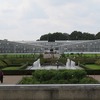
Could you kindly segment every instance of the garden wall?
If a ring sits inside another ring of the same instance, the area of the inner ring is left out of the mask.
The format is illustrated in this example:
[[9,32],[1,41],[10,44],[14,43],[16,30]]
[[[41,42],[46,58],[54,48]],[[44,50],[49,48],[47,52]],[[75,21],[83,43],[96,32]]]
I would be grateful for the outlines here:
[[79,84],[65,84],[59,85],[61,84],[55,84],[49,85],[43,84],[45,85],[0,85],[0,100],[100,100],[100,85],[98,84],[89,85],[88,83],[87,85],[81,84],[83,85]]

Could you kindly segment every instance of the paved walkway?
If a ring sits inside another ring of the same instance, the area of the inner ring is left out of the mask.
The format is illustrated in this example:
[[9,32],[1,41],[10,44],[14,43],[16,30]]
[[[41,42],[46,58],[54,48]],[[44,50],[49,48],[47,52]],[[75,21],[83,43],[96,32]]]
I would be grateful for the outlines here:
[[99,81],[100,83],[100,75],[88,75],[91,77]]
[[[0,85],[7,84],[17,84],[24,76],[25,78],[25,75],[21,76],[23,75],[17,75],[9,76],[11,75],[7,76],[5,75],[3,79],[3,83],[1,84],[0,82]],[[90,75],[88,76],[92,77],[100,82],[100,75]],[[28,77],[29,77],[29,76],[28,75]]]
[[19,75],[15,75],[9,76],[11,75],[7,76],[5,75],[3,79],[3,83],[1,84],[0,82],[0,85],[7,84],[16,84],[21,80],[23,76]]

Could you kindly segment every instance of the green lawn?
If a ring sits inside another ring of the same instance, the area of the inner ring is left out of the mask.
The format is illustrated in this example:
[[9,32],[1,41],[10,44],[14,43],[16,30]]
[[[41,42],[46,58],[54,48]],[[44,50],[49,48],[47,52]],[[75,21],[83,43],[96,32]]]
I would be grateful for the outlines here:
[[85,68],[93,69],[100,70],[100,65],[90,64],[89,64],[85,66],[87,67]]
[[17,70],[21,67],[5,67],[7,68],[3,68],[2,70]]

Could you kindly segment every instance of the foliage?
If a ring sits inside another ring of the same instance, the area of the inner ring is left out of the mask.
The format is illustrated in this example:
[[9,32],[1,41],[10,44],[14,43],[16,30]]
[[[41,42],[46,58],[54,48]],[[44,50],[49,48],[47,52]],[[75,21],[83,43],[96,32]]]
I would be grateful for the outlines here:
[[32,82],[32,78],[31,77],[27,78],[25,77],[22,79],[24,80],[19,83],[24,84],[31,84]]
[[5,60],[1,60],[6,64],[7,64],[7,66],[11,65],[11,61],[8,59],[3,59]]
[[57,33],[50,34],[52,33],[46,34],[40,37],[40,40],[48,40],[50,43],[50,41],[53,42],[56,40],[68,40],[69,36],[67,33],[55,32]]
[[75,31],[71,33],[70,36],[70,40],[80,40],[78,39],[82,40],[82,32]]
[[99,31],[96,35],[85,32],[82,33],[81,31],[73,31],[73,32],[69,34],[67,33],[57,32],[53,33],[49,33],[41,36],[40,39],[41,40],[47,40],[53,42],[56,40],[89,40],[100,39],[100,33]]
[[40,57],[40,61],[41,65],[57,65],[57,61],[59,65],[64,66],[66,63],[66,58],[65,54],[62,54],[59,59],[55,57],[47,58],[43,58],[43,56]]
[[40,61],[41,65],[49,65],[47,64],[51,65],[55,65],[58,59],[56,58],[41,58]]
[[95,64],[100,65],[100,60],[99,58],[96,62],[95,60]]
[[62,54],[61,55],[62,58],[66,58],[65,54],[64,53]]
[[[98,83],[98,82],[92,79],[88,78],[86,72],[83,70],[37,70],[32,74],[31,83],[34,84],[38,84],[36,83],[41,84],[76,84],[80,83],[84,84],[85,83],[90,83],[88,82],[93,83]],[[26,84],[30,83],[30,80],[29,79],[25,81],[25,79],[21,81],[23,83],[21,84]],[[26,82],[29,81],[28,83]]]
[[94,84],[98,83],[98,81],[94,79],[89,77],[84,77],[86,78],[81,79],[79,83],[81,84],[85,83],[83,84]]
[[6,67],[8,65],[6,63],[1,60],[0,61],[0,67],[3,68],[1,67]]
[[85,64],[91,64],[95,63],[96,59],[95,57],[91,57],[79,56],[80,57],[75,57],[75,59],[73,59],[76,63],[77,65],[78,63]]
[[66,65],[66,60],[67,62],[66,58],[62,57],[61,56],[58,60],[59,64],[61,63],[62,65]]
[[25,69],[27,69],[25,68],[29,65],[32,65],[35,60],[38,59],[39,55],[27,54],[2,54],[4,55],[0,55],[0,69],[1,69],[5,68],[6,68],[7,69],[5,70],[9,69],[7,70],[13,70],[11,69],[15,70],[13,69],[17,70],[18,70],[18,68],[17,69],[15,68],[7,68],[5,67],[13,67],[14,66],[15,67],[16,66],[17,68],[19,65],[19,69]]
[[96,35],[96,39],[100,39],[100,33],[99,31]]
[[25,69],[27,68],[28,64],[29,63],[26,63],[19,67],[20,70]]

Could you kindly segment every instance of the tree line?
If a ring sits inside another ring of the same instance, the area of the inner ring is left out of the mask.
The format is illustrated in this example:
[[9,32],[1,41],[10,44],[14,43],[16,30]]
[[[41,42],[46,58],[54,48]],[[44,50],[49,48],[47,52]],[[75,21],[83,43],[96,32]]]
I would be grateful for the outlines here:
[[62,40],[91,40],[100,39],[100,32],[99,32],[96,34],[92,34],[87,32],[83,32],[83,33],[79,31],[73,31],[71,34],[59,32],[51,33],[45,34],[40,37],[39,41],[49,41]]

